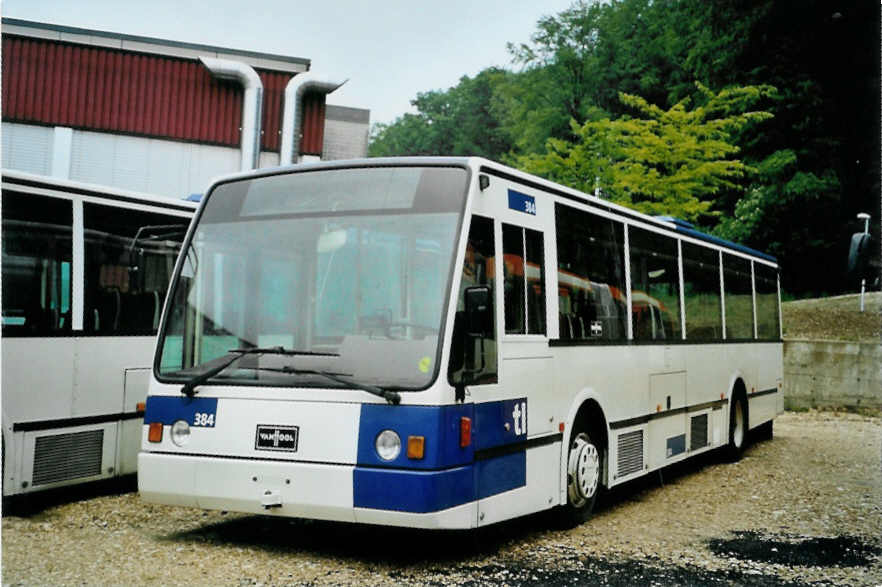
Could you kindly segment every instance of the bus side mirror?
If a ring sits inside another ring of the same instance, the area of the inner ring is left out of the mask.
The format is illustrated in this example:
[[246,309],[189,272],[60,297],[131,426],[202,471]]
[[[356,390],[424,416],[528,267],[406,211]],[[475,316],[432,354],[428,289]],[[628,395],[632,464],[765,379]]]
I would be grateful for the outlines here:
[[487,337],[492,335],[492,297],[490,288],[485,285],[468,287],[464,292],[464,301],[467,331],[469,335],[479,337]]

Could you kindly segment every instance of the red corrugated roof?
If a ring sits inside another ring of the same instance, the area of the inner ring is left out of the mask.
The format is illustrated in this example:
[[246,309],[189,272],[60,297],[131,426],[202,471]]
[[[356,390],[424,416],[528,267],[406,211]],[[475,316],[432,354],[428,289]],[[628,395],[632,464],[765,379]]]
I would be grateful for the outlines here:
[[[239,143],[243,92],[240,84],[215,79],[198,61],[171,57],[141,54],[117,49],[86,46],[34,38],[4,35],[2,46],[2,111],[4,120],[71,127],[91,130],[132,134],[237,147]],[[284,89],[292,74],[283,72],[257,71],[264,86],[262,150],[278,151]],[[324,120],[324,95],[311,95],[304,99],[303,153],[321,154]]]

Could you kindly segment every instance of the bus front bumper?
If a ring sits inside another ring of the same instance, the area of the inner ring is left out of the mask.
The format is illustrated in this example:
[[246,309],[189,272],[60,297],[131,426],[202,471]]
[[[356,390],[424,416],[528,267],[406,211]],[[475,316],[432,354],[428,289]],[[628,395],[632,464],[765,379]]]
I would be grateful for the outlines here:
[[148,502],[171,505],[279,516],[424,528],[466,529],[477,526],[477,502],[463,503],[437,511],[417,512],[354,506],[357,499],[354,480],[357,468],[350,465],[341,465],[225,458],[141,452],[138,459],[138,486],[141,497]]

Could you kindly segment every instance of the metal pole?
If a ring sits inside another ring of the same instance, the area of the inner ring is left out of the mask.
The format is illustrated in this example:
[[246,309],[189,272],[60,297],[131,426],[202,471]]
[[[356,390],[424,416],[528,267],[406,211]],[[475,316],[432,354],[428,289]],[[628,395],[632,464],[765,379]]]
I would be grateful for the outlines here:
[[[861,285],[860,312],[863,313],[865,308],[865,285],[866,279],[862,277]],[[864,234],[868,234],[868,229],[869,221],[871,217],[869,214],[861,212],[856,216],[860,220],[864,220],[865,225],[864,230]]]

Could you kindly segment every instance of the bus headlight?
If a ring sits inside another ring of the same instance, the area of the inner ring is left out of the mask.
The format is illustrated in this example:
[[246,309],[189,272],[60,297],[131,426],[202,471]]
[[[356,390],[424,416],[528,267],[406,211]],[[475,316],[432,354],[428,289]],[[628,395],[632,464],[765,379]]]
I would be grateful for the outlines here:
[[392,430],[387,429],[382,431],[377,437],[375,443],[376,451],[380,458],[387,461],[391,461],[398,457],[401,450],[401,441],[399,435]]
[[188,443],[190,436],[190,426],[185,420],[176,420],[171,427],[170,434],[172,442],[177,446],[182,447]]

